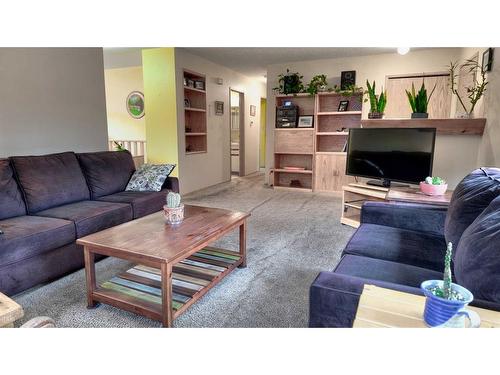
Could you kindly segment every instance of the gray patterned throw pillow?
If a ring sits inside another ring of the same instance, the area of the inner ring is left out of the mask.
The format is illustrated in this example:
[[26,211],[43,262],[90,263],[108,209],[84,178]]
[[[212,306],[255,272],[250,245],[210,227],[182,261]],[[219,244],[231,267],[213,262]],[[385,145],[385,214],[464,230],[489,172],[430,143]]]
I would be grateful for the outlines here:
[[162,164],[156,165],[148,164],[144,164],[133,174],[125,190],[128,191],[160,191],[166,179],[175,168],[175,164]]

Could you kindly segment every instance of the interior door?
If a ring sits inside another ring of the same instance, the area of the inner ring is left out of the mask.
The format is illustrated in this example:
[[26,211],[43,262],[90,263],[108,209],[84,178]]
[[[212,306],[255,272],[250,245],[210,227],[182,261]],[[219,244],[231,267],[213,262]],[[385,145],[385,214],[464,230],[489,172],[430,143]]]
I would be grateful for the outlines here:
[[411,91],[413,82],[416,93],[420,88],[424,81],[428,96],[436,84],[436,87],[429,103],[428,110],[429,118],[449,118],[451,110],[451,100],[452,96],[448,86],[449,74],[446,73],[405,76],[388,76],[386,80],[386,85],[388,101],[385,111],[385,118],[411,118],[411,110],[405,90]]

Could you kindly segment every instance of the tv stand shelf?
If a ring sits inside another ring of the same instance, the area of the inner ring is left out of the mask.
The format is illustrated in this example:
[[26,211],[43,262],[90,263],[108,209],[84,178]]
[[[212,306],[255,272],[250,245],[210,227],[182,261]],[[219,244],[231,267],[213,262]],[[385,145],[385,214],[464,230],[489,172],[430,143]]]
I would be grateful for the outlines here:
[[378,186],[368,185],[364,183],[351,183],[342,187],[343,195],[341,223],[355,228],[359,228],[360,222],[361,210],[364,203],[369,201],[390,202],[400,202],[420,204],[426,204],[448,206],[453,192],[448,190],[443,196],[427,196],[420,192],[419,188],[409,187],[395,187],[387,188]]

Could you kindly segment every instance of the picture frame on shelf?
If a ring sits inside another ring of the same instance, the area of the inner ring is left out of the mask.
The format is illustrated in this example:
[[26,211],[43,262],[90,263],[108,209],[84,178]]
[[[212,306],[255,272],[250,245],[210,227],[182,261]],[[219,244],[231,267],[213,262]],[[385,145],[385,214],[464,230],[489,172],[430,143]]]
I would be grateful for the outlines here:
[[346,112],[348,110],[349,100],[341,100],[339,103],[338,112]]
[[222,101],[215,101],[215,115],[222,116],[224,113],[224,102]]
[[485,72],[490,72],[492,68],[493,56],[493,48],[489,48],[483,52],[482,61],[482,71]]
[[256,106],[254,105],[250,105],[250,116],[251,116],[255,117],[256,115]]
[[205,85],[204,81],[194,81],[194,88],[195,88],[199,90],[205,90]]
[[194,80],[190,79],[187,79],[187,87],[194,88]]
[[300,128],[312,128],[313,126],[313,116],[309,115],[305,116],[299,116],[298,120],[298,124],[297,127]]
[[184,106],[185,108],[189,108],[191,107],[190,100],[186,98],[184,100]]

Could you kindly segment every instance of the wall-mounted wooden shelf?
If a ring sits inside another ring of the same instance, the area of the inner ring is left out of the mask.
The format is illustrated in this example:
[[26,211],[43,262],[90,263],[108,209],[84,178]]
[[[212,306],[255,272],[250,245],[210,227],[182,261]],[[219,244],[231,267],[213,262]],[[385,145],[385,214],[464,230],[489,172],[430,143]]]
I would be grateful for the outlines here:
[[188,136],[206,136],[207,133],[200,133],[186,132],[185,135]]
[[475,119],[364,119],[361,122],[363,128],[437,128],[437,134],[446,135],[482,135],[484,131],[486,120],[485,118],[479,118]]
[[185,111],[202,112],[206,112],[206,109],[201,108],[185,107]]
[[197,89],[192,87],[184,86],[184,90],[185,90],[201,93],[206,93],[206,91],[205,90]]
[[312,170],[298,170],[280,169],[276,168],[275,167],[274,172],[288,173],[305,174],[312,174]]

